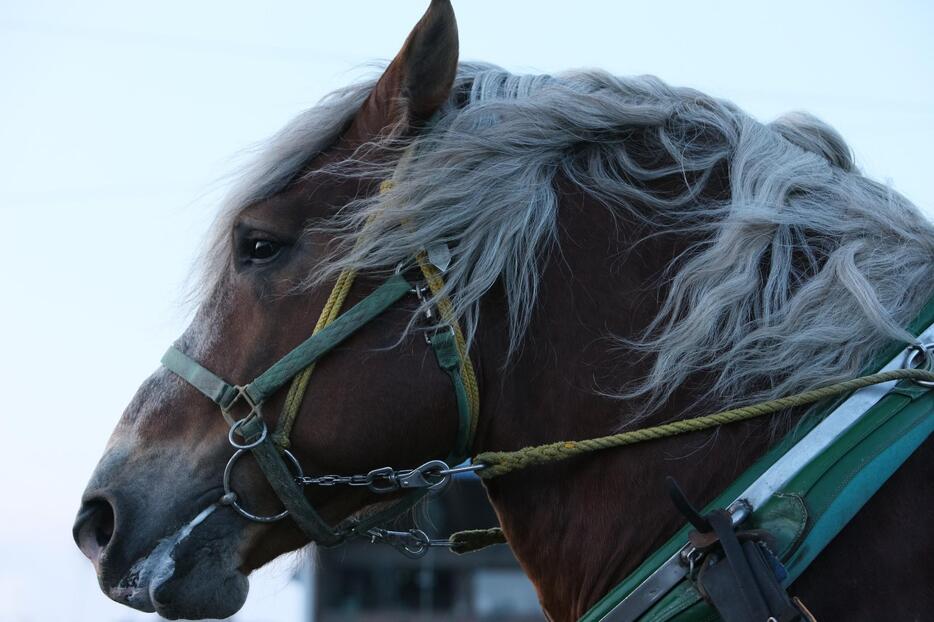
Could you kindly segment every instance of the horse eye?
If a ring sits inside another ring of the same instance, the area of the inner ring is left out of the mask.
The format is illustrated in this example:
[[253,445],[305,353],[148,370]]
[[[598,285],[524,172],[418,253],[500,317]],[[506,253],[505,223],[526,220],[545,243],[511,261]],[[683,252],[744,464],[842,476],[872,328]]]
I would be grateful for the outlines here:
[[271,240],[258,239],[260,240],[255,240],[250,243],[249,252],[250,259],[256,261],[267,261],[273,259],[279,252],[281,248],[280,244]]

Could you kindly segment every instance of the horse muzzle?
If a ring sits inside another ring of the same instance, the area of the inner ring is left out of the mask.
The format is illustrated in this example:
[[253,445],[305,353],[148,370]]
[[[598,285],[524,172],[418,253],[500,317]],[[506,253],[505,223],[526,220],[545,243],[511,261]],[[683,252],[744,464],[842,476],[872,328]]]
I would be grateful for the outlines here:
[[146,485],[136,484],[124,475],[134,467],[121,460],[105,460],[99,466],[84,496],[73,527],[73,536],[80,550],[94,565],[101,589],[112,600],[144,612],[156,612],[168,619],[226,618],[240,610],[248,591],[248,580],[239,568],[244,522],[228,508],[217,503],[223,491],[219,486],[205,486],[196,494],[180,494],[181,482],[150,482]]

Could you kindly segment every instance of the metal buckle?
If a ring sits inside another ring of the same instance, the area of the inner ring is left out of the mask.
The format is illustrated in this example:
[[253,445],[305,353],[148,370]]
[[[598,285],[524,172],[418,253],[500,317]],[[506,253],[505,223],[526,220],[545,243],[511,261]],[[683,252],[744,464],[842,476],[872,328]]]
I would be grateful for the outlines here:
[[[914,344],[910,346],[903,367],[907,369],[920,369],[934,372],[934,343],[928,344]],[[934,387],[934,381],[920,380],[914,380],[914,382],[922,386],[929,387]]]
[[[248,511],[239,504],[237,494],[231,489],[231,480],[233,465],[248,450],[239,448],[230,458],[224,470],[223,479],[224,494],[221,498],[221,504],[230,506],[242,516],[254,522],[269,523],[278,521],[286,517],[289,513],[286,508],[277,514],[264,516],[254,514]],[[301,465],[295,456],[287,450],[282,450],[283,455],[287,458],[299,478],[304,477]]]

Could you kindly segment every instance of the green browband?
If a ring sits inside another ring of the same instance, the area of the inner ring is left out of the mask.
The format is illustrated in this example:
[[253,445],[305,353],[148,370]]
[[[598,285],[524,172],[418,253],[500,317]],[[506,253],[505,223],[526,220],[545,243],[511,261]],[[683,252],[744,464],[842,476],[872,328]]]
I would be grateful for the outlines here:
[[[334,546],[349,538],[366,534],[367,530],[406,511],[425,495],[425,490],[412,491],[386,509],[332,527],[317,512],[296,483],[295,476],[284,459],[283,452],[266,433],[266,426],[260,411],[263,403],[301,371],[318,360],[414,289],[401,273],[388,279],[368,296],[289,352],[251,382],[239,387],[227,382],[173,346],[163,356],[162,365],[185,380],[219,406],[231,425],[231,441],[238,449],[251,451],[264,474],[292,518],[311,539],[322,546]],[[452,331],[443,330],[432,336],[430,343],[442,370],[450,377],[455,393],[458,411],[458,429],[453,451],[447,459],[456,463],[467,458],[471,445],[468,399],[461,373],[461,359]],[[234,420],[230,413],[239,405],[249,412],[242,418]],[[235,430],[246,442],[242,445],[232,442]],[[279,517],[257,517],[241,512],[254,520],[268,521]]]

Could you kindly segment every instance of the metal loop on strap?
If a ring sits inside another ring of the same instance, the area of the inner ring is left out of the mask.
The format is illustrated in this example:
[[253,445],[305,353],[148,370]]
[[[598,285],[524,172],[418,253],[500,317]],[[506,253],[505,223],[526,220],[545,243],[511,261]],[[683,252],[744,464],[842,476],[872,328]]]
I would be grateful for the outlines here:
[[[228,433],[228,439],[231,446],[238,450],[250,450],[264,442],[267,437],[268,433],[267,427],[265,423],[259,416],[258,411],[252,411],[257,414],[252,414],[242,419],[235,421],[231,426]],[[234,437],[236,433],[246,438],[239,430],[245,422],[251,421],[254,416],[258,418],[261,429],[260,434],[251,441],[243,444],[237,442]]]
[[[911,345],[903,367],[909,369],[919,369],[934,372],[934,343],[929,344]],[[917,379],[913,381],[921,386],[930,387],[934,387],[934,381]]]
[[[250,520],[263,523],[270,523],[278,521],[288,516],[289,512],[286,508],[277,514],[264,516],[251,513],[239,504],[238,497],[231,487],[232,468],[237,461],[248,449],[239,449],[230,458],[224,470],[223,479],[224,494],[221,500],[223,504],[228,505],[242,516]],[[296,474],[299,479],[304,476],[302,468],[296,457],[287,450],[282,450],[282,454],[286,457]],[[265,438],[265,425],[264,427],[263,437]]]

